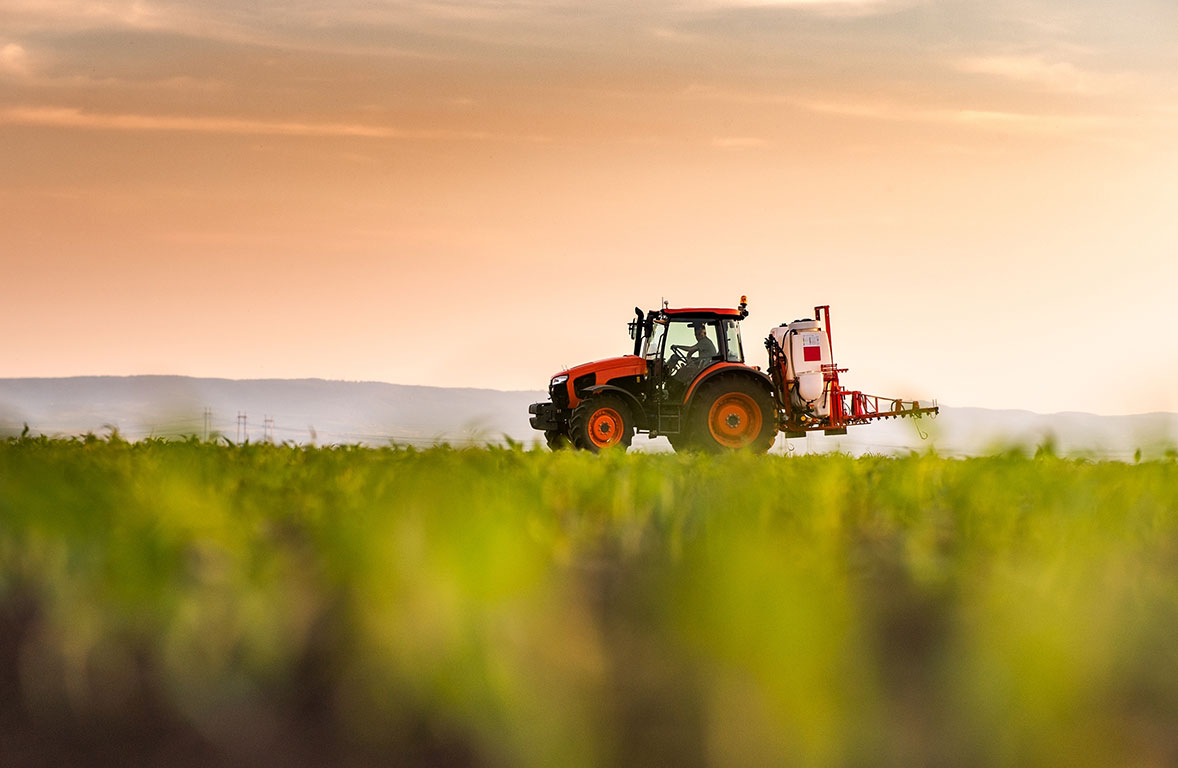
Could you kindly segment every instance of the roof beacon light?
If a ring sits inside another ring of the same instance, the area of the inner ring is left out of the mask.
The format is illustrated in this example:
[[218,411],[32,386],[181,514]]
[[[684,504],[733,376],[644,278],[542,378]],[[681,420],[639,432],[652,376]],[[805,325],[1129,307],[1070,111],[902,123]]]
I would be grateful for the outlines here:
[[748,313],[747,312],[747,295],[742,295],[740,299],[739,309],[742,317],[746,317]]

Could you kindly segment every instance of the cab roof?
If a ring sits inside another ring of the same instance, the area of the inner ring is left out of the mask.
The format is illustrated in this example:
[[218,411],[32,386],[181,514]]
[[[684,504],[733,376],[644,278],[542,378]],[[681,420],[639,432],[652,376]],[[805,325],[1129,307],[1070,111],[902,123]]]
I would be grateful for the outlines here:
[[734,308],[681,308],[675,309],[667,308],[660,311],[671,318],[732,318],[741,319],[743,316],[739,310]]

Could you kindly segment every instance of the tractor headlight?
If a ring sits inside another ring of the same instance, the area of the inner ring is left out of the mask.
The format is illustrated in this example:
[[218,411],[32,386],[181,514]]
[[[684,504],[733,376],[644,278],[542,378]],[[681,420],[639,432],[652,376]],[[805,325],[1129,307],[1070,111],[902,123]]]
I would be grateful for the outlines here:
[[553,377],[550,383],[550,386],[554,387],[564,383],[569,379],[568,375],[562,375],[564,374]]

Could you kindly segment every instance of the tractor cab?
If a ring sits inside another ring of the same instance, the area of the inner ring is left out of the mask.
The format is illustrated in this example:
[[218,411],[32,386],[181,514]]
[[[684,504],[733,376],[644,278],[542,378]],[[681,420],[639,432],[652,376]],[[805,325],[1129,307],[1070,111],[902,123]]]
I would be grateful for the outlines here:
[[636,322],[630,325],[635,339],[635,354],[645,358],[651,387],[666,399],[681,401],[694,380],[707,369],[717,363],[744,363],[744,355],[740,333],[740,321],[747,313],[742,304],[741,309],[711,308],[664,309],[648,312],[641,326]]

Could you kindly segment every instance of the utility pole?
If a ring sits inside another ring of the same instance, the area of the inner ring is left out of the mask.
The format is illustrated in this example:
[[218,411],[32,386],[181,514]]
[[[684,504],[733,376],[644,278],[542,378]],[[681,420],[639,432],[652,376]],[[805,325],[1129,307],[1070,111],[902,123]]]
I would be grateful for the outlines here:
[[265,442],[273,444],[274,440],[274,422],[273,418],[267,415],[264,415],[264,434],[263,438]]
[[203,440],[207,443],[211,429],[212,415],[212,408],[205,406],[203,414]]
[[237,443],[241,445],[243,436],[248,440],[247,415],[245,412],[239,411],[237,415]]

